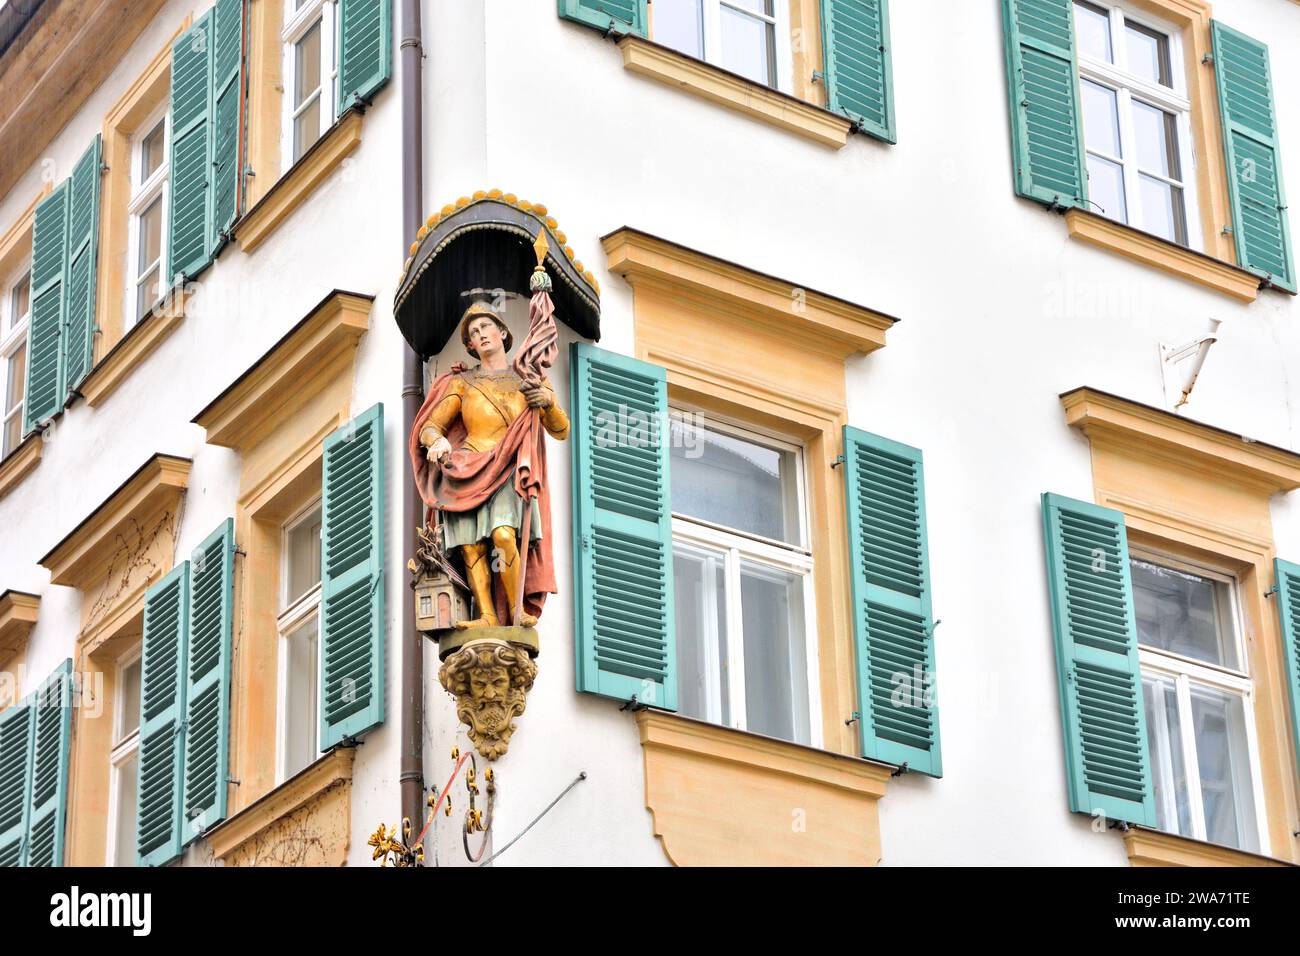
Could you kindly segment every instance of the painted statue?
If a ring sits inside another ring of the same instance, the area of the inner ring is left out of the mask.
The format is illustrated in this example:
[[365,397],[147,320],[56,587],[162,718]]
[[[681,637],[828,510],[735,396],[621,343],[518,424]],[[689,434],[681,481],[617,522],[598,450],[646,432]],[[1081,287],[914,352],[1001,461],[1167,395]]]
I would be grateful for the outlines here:
[[571,424],[543,370],[554,362],[557,338],[548,296],[534,296],[529,335],[512,364],[509,357],[513,336],[489,301],[476,301],[465,311],[460,324],[461,341],[478,363],[472,367],[457,365],[433,381],[411,437],[411,454],[416,482],[426,506],[426,524],[439,524],[446,552],[458,551],[479,612],[475,619],[456,623],[458,628],[536,625],[547,593],[555,593],[544,438],[567,439]]

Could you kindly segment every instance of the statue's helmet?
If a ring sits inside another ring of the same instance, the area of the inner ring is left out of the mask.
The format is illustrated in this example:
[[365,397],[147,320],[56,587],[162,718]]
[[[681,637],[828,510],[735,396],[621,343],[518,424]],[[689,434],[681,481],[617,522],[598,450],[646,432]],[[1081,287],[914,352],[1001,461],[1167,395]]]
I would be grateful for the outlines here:
[[500,330],[503,338],[503,348],[508,354],[511,349],[513,342],[512,334],[499,314],[490,301],[481,299],[473,302],[464,312],[460,325],[461,341],[467,352],[475,358],[479,358],[478,353],[469,345],[469,326],[474,319],[484,315],[492,318]]

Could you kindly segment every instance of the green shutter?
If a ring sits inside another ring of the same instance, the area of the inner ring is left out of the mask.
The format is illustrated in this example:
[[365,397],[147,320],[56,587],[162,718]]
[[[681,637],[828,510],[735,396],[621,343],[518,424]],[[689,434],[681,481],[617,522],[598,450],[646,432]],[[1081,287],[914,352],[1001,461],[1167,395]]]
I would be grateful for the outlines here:
[[890,143],[896,142],[888,0],[821,0],[822,34],[829,110],[847,115],[866,133]]
[[368,102],[390,79],[392,54],[392,17],[391,0],[340,0],[337,45],[339,66],[336,105],[336,117],[358,103]]
[[166,281],[171,282],[179,274],[191,279],[210,262],[210,223],[213,216],[211,154],[211,110],[213,47],[213,11],[209,10],[187,31],[173,42],[170,95],[171,131],[168,238]]
[[60,410],[63,398],[61,333],[64,313],[67,220],[69,187],[65,180],[36,208],[33,232],[33,260],[31,278],[31,316],[28,333],[26,394],[24,416],[24,433],[28,432]]
[[234,519],[228,519],[197,548],[191,558],[191,576],[186,664],[183,824],[186,845],[226,816],[228,771],[230,682],[234,552]]
[[938,777],[943,776],[935,679],[934,626],[928,550],[922,452],[917,449],[847,426],[844,430],[846,496],[850,551],[861,743],[863,756]]
[[1087,194],[1083,138],[1079,106],[1072,0],[1002,0],[1003,6],[1015,187],[1017,194],[1056,207],[1086,206]]
[[142,668],[140,747],[137,799],[137,861],[140,866],[160,865],[178,857],[182,851],[181,826],[183,747],[182,723],[185,710],[185,645],[190,584],[188,560],[177,567],[147,591],[145,599]]
[[97,134],[93,142],[75,166],[70,179],[65,259],[66,263],[65,285],[66,301],[62,351],[64,364],[63,379],[65,391],[71,397],[91,370],[96,328],[96,293],[101,167],[101,137]]
[[245,0],[217,0],[213,15],[214,50],[211,75],[213,212],[208,244],[212,256],[224,244],[238,212],[241,174],[240,112],[243,99],[242,68],[243,60]]
[[1213,49],[1232,205],[1234,240],[1240,266],[1267,278],[1270,283],[1294,293],[1297,288],[1289,229],[1268,50],[1267,46],[1213,20],[1212,25]]
[[71,659],[67,659],[47,680],[34,695],[32,762],[28,832],[27,866],[63,866],[68,788],[68,774],[74,689]]
[[26,842],[29,805],[29,786],[32,776],[32,722],[34,709],[28,701],[23,701],[0,713],[0,867],[15,867],[24,865],[27,847]]
[[648,9],[647,0],[557,0],[558,12],[561,17],[595,28],[603,32],[630,33],[645,37],[648,30]]
[[666,377],[663,368],[576,342],[571,357],[571,399],[577,420],[573,430],[574,572],[576,679],[579,691],[676,710],[677,698]]
[[1124,516],[1118,511],[1048,493],[1042,499],[1048,579],[1057,658],[1070,810],[1135,824],[1155,826],[1156,817],[1137,643],[1136,623]]
[[324,443],[322,525],[320,711],[320,745],[323,751],[384,721],[384,466],[384,429],[383,406],[377,404],[327,437]]
[[1300,565],[1275,558],[1274,566],[1277,602],[1280,620],[1286,673],[1289,691],[1294,745],[1296,750],[1297,770],[1300,771]]

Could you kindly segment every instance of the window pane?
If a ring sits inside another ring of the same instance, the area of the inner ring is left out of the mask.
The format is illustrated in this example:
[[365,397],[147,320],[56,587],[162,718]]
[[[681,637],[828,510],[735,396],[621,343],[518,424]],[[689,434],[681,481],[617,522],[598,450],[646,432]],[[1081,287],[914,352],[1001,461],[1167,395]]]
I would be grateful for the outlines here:
[[294,108],[300,106],[320,87],[321,69],[321,26],[319,20],[296,44],[295,67]]
[[1158,829],[1192,836],[1189,791],[1182,745],[1182,733],[1175,682],[1166,676],[1143,676],[1145,715],[1151,756]]
[[116,804],[114,866],[136,866],[136,840],[138,751],[116,766],[117,785]]
[[1084,3],[1075,3],[1077,41],[1079,52],[1083,55],[1108,62],[1113,62],[1109,19],[1105,11]]
[[137,273],[142,274],[160,258],[161,244],[162,202],[161,197],[152,203],[139,217],[139,232],[138,236],[139,250]]
[[759,83],[775,86],[774,67],[774,27],[768,23],[724,5],[720,12],[720,29],[721,67]]
[[703,58],[702,19],[702,0],[656,0],[654,7],[653,26],[655,41],[691,56]]
[[8,358],[6,378],[6,400],[4,409],[6,413],[15,409],[23,401],[25,382],[25,363],[26,343],[18,345],[16,351]]
[[1085,143],[1089,150],[1100,152],[1116,157],[1122,157],[1118,118],[1117,95],[1114,90],[1085,80],[1081,82]]
[[678,673],[679,711],[684,715],[727,725],[731,723],[728,662],[727,655],[725,557],[723,553],[674,542],[674,588]]
[[1139,642],[1160,650],[1231,668],[1238,667],[1228,587],[1221,582],[1134,558],[1131,563]]
[[1123,222],[1127,222],[1127,215],[1122,168],[1117,164],[1090,154],[1087,157],[1089,197],[1095,210],[1108,217]]
[[318,630],[317,619],[315,615],[287,636],[288,646],[287,651],[285,773],[287,779],[314,762],[318,755],[317,742],[318,736],[317,690],[318,684],[317,663]]
[[3,446],[0,450],[0,457],[6,457],[15,450],[21,440],[22,416],[17,414],[10,418],[6,419],[4,423]]
[[1158,32],[1139,25],[1128,23],[1125,30],[1126,35],[1129,71],[1153,82],[1166,86],[1171,86],[1171,78],[1168,39]]
[[1177,180],[1182,178],[1177,154],[1176,120],[1173,115],[1134,99],[1133,104],[1133,118],[1137,160],[1140,168]]
[[1145,175],[1139,175],[1139,181],[1144,229],[1170,241],[1185,245],[1187,241],[1183,190]]
[[289,529],[287,548],[287,606],[291,605],[320,582],[321,568],[321,514],[318,508]]
[[803,577],[792,573],[746,561],[741,564],[741,590],[745,677],[746,730],[808,745],[810,741],[807,658],[804,638]]
[[318,95],[308,107],[296,117],[294,124],[294,136],[295,140],[294,155],[295,162],[320,138],[320,99]]
[[165,120],[158,123],[143,140],[141,146],[141,182],[147,180],[162,164],[164,157],[164,144]]
[[14,287],[11,297],[10,328],[14,328],[27,317],[30,310],[30,273],[23,276]]
[[671,490],[673,511],[736,530],[794,544],[802,543],[798,515],[796,470],[798,458],[793,452],[775,449],[673,417],[671,428]]
[[1194,683],[1191,688],[1192,720],[1195,732],[1196,750],[1204,809],[1207,841],[1254,851],[1258,844],[1245,734],[1243,698]]
[[136,319],[141,319],[151,310],[162,294],[159,282],[159,267],[155,266],[142,276],[137,287]]
[[122,741],[140,728],[141,678],[141,658],[137,659],[121,671],[121,686],[118,690],[122,701],[122,721],[116,741]]
[[756,13],[769,15],[773,14],[772,4],[774,0],[722,0],[723,7],[728,5],[745,9]]

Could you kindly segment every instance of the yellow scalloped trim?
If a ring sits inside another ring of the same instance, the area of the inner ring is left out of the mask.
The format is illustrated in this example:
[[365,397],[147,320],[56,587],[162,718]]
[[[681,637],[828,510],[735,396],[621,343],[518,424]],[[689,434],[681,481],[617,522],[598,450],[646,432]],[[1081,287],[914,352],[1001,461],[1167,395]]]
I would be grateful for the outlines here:
[[440,220],[440,216],[436,213],[429,216],[426,221],[426,227],[431,228],[435,226]]
[[478,190],[473,193],[472,198],[475,202],[486,198],[488,194],[483,190]]
[[566,234],[562,231],[556,229],[554,233],[556,238],[562,245],[567,243],[567,238]]
[[547,207],[540,203],[535,203],[533,209],[540,216],[546,216],[548,211]]
[[421,242],[428,234],[429,230],[427,226],[422,226],[417,232],[417,242]]
[[506,193],[502,198],[507,203],[511,205],[517,205],[518,197],[512,193]]
[[488,193],[488,198],[495,199],[501,199],[504,194],[500,189],[492,188]]
[[566,256],[570,261],[574,261],[575,254],[572,248],[566,245],[564,248],[564,252]]
[[413,242],[410,246],[408,251],[410,255],[414,256],[414,253],[418,250],[419,244],[418,242]]

